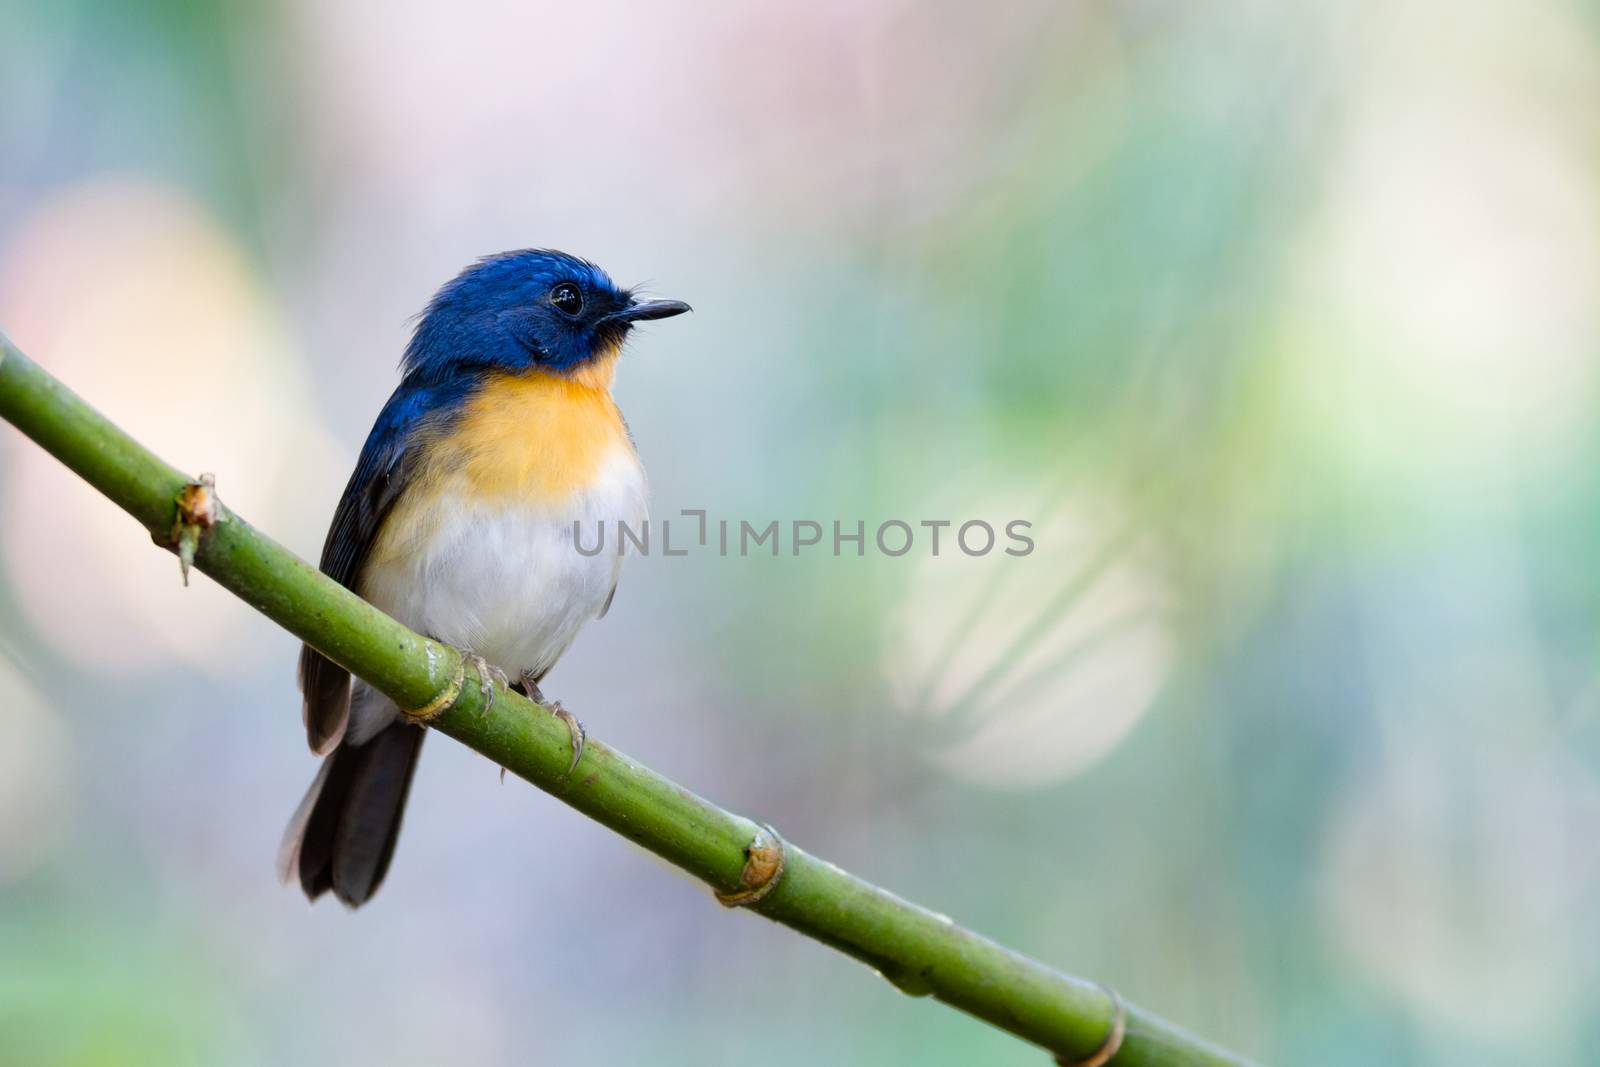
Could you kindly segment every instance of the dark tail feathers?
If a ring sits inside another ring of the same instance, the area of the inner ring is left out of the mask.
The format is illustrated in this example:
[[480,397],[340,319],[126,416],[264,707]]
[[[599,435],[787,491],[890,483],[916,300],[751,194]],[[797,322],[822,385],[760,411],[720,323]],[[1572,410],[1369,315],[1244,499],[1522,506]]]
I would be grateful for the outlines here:
[[426,730],[397,721],[360,746],[340,744],[327,758],[290,822],[279,857],[280,874],[286,882],[297,876],[306,896],[313,901],[329,889],[350,908],[360,906],[374,894],[385,877],[400,829],[405,803]]

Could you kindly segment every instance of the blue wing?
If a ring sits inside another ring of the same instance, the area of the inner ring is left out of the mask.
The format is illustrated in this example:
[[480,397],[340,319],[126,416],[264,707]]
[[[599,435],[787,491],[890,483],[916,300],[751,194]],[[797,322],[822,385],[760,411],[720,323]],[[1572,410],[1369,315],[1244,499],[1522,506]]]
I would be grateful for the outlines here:
[[[420,386],[404,381],[385,405],[372,429],[334,515],[323,550],[320,569],[345,587],[354,589],[367,556],[385,520],[408,484],[418,464],[417,430],[451,417],[465,395],[461,387]],[[319,755],[328,752],[343,736],[350,711],[350,673],[306,644],[302,649],[299,668],[304,720],[311,749]]]

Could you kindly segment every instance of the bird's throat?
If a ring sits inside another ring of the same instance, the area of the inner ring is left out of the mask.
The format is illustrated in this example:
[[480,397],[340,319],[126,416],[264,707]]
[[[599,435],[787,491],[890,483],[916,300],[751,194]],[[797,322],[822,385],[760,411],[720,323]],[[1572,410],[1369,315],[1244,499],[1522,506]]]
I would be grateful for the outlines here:
[[430,475],[441,480],[458,481],[478,500],[554,504],[590,486],[613,450],[631,449],[621,416],[610,394],[616,356],[613,352],[567,374],[539,370],[488,377],[468,401],[450,431],[430,449]]
[[613,344],[604,348],[601,352],[568,371],[552,372],[537,369],[530,373],[539,374],[553,374],[588,389],[601,390],[609,394],[614,383],[616,367],[621,351],[620,345]]

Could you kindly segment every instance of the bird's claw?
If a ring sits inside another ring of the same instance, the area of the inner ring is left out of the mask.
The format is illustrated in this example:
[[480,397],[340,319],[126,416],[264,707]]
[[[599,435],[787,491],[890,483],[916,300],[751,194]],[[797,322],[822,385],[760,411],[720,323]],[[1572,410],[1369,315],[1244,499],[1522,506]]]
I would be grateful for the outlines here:
[[479,689],[484,702],[484,712],[492,709],[496,695],[496,683],[503,687],[508,687],[509,683],[506,673],[498,667],[490,665],[483,656],[463,649],[463,655],[473,666],[479,680]]
[[568,769],[568,774],[575,770],[582,756],[586,738],[586,732],[581,722],[558,701],[547,701],[539,687],[536,677],[524,671],[520,679],[524,694],[536,703],[547,706],[555,716],[566,725],[571,739],[573,753]]
[[565,723],[570,734],[573,752],[567,773],[570,774],[578,765],[584,749],[586,732],[581,722],[558,701],[553,701],[549,706],[554,715]]

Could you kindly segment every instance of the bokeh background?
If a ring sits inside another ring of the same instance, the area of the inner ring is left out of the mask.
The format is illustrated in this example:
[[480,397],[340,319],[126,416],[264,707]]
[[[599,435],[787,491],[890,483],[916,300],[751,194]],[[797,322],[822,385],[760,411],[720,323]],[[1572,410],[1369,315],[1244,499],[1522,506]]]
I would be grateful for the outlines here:
[[[617,389],[652,477],[655,514],[706,507],[715,519],[1029,519],[1039,547],[1030,557],[651,557],[630,562],[612,614],[590,628],[546,684],[610,743],[870,878],[1269,1063],[1585,1064],[1600,1037],[1600,672],[1600,466],[1600,9],[1592,2],[1113,3],[509,4],[0,2],[0,324],[22,348],[179,467],[215,472],[227,501],[311,558],[417,312],[436,286],[480,253],[534,244],[570,249],[697,311],[637,335]],[[723,913],[702,889],[445,739],[430,742],[389,884],[360,914],[279,887],[271,867],[282,826],[309,779],[287,636],[201,578],[188,590],[134,524],[11,431],[0,429],[0,1056],[4,1064],[1042,1063],[1040,1053],[955,1013],[902,996],[867,970],[750,915]]]

